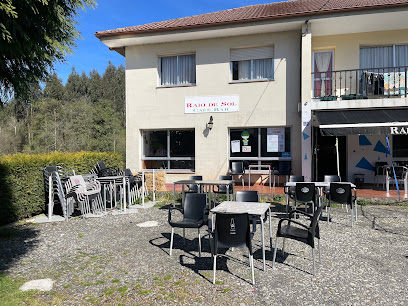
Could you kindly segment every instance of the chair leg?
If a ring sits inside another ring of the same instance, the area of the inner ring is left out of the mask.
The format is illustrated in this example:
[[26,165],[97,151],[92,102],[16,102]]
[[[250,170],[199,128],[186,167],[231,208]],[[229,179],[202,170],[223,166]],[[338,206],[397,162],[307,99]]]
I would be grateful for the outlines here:
[[350,210],[351,212],[351,226],[353,226],[354,212],[354,210],[352,206]]
[[277,251],[278,239],[278,237],[276,237],[275,244],[275,246],[273,258],[272,268],[274,268]]
[[200,228],[198,228],[198,234],[199,248],[199,257],[201,257],[201,239],[200,232]]
[[330,205],[329,205],[327,213],[327,221],[328,225],[330,221],[330,209],[331,209]]
[[285,252],[285,250],[284,252],[285,246],[285,242],[286,238],[283,238],[283,241],[282,252],[284,256]]
[[174,232],[174,228],[172,228],[171,236],[170,247],[170,257],[172,254],[173,240]]
[[213,259],[213,284],[215,284],[216,270],[216,260],[217,256],[218,255],[214,254]]
[[321,258],[321,252],[320,239],[318,239],[318,245],[319,259],[319,263],[320,265],[322,261]]
[[183,245],[185,245],[185,228],[183,228]]
[[254,272],[254,267],[253,256],[254,255],[250,254],[250,263],[252,278],[252,284],[255,285]]
[[313,274],[315,277],[316,273],[316,269],[315,258],[315,250],[316,249],[312,248],[313,263]]

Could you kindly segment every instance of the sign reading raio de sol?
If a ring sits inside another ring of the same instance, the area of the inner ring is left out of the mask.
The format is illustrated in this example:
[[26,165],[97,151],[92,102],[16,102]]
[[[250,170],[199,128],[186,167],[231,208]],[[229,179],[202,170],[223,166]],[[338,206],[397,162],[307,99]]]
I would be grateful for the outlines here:
[[185,100],[185,113],[206,113],[211,112],[209,113],[222,112],[239,112],[239,95],[234,95],[232,96],[208,96],[186,97]]

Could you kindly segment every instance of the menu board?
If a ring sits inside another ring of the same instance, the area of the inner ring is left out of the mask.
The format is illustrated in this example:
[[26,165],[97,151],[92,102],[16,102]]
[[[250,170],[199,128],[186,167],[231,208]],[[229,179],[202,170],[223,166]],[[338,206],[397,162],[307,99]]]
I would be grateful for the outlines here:
[[285,128],[267,128],[267,152],[284,152],[285,150]]

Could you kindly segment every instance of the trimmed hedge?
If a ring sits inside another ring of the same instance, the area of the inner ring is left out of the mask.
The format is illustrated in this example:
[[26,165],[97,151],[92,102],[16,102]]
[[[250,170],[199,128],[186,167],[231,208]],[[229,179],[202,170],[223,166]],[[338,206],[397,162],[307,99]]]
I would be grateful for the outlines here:
[[7,155],[0,158],[0,225],[6,224],[44,212],[46,207],[45,198],[43,174],[43,169],[49,165],[56,165],[61,166],[67,169],[74,169],[76,174],[82,174],[89,173],[94,166],[99,161],[103,161],[109,166],[117,166],[122,169],[123,163],[122,158],[119,154],[113,153],[85,152],[66,153],[54,152],[53,153],[32,155],[24,154]]

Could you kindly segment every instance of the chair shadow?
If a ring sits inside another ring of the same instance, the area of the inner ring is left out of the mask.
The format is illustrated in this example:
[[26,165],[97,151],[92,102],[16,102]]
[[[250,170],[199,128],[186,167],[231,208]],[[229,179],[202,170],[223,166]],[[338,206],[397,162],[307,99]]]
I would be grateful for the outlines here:
[[[278,250],[275,262],[275,264],[278,263],[286,265],[286,266],[305,273],[310,274],[313,276],[313,273],[310,272],[297,267],[287,263],[286,260],[289,256],[294,256],[301,257],[296,254],[286,252],[283,255],[281,250]],[[309,260],[308,258],[304,257],[303,257],[304,259]],[[276,270],[276,265],[275,268]]]
[[[184,245],[182,236],[174,232],[173,249],[185,251],[186,255],[179,255],[179,260],[181,265],[190,269],[203,278],[212,283],[212,279],[208,279],[208,277],[200,272],[204,270],[213,271],[213,260],[211,254],[211,246],[208,238],[201,239],[202,246],[201,253],[201,257],[198,256],[198,238],[190,239],[192,240],[186,238]],[[251,282],[232,272],[228,269],[227,262],[229,260],[249,267],[249,257],[245,256],[248,260],[247,262],[241,260],[230,256],[226,255],[227,249],[219,250],[217,258],[217,271],[221,270],[225,271],[238,278],[251,284]],[[169,256],[171,233],[161,233],[162,237],[153,238],[148,242],[152,245],[159,248]],[[168,241],[161,243],[156,243],[156,241],[165,239]],[[262,249],[257,256],[262,260]],[[190,263],[188,262],[194,259],[194,263]],[[206,252],[211,256],[205,256]],[[255,258],[255,252],[254,254],[254,260]],[[186,257],[189,260],[185,260]]]

